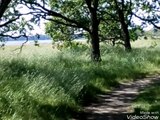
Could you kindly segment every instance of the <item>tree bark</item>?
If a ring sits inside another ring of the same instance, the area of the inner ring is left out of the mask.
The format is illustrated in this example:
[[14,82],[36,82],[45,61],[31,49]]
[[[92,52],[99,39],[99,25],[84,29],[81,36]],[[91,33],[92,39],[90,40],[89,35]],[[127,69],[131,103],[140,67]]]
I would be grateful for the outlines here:
[[128,25],[125,20],[125,17],[123,9],[124,5],[124,0],[123,0],[121,4],[122,4],[122,8],[119,7],[117,0],[114,0],[115,2],[118,15],[121,26],[121,28],[123,32],[124,42],[125,50],[127,51],[131,51],[132,47],[131,49],[130,38],[128,27]]
[[120,18],[121,26],[123,31],[124,43],[125,49],[126,51],[130,51],[132,49],[131,46],[130,41],[130,37],[129,33],[128,26],[125,22],[124,15],[119,16]]
[[100,52],[99,39],[98,33],[99,32],[95,31],[91,33],[90,32],[91,40],[91,48],[92,46],[91,51],[91,58],[93,61],[100,62],[101,60]]
[[101,60],[100,50],[99,39],[99,32],[98,34],[99,30],[99,21],[97,17],[97,10],[96,9],[92,9],[91,14],[91,30],[90,34],[91,38],[91,48],[92,46],[91,54],[91,58],[93,61],[100,62]]
[[125,50],[127,51],[131,51],[132,47],[131,49],[130,38],[128,27],[128,25],[123,21],[121,21],[121,26],[123,30],[123,35],[124,33],[123,38],[124,36],[124,42]]

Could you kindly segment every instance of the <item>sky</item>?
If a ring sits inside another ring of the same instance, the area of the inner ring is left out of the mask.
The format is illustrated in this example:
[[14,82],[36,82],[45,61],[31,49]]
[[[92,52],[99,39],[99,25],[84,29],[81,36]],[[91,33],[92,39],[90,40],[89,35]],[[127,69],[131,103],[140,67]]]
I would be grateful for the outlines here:
[[[45,23],[46,21],[42,19],[41,18],[40,25],[39,26],[34,24],[32,24],[34,28],[33,32],[32,30],[31,33],[31,34],[35,35],[36,34],[45,34]],[[24,14],[30,12],[30,11],[27,7],[23,6],[18,6],[18,7],[20,10],[21,8],[20,13]],[[24,17],[26,21],[30,21],[30,20],[32,17],[32,15],[24,15],[26,16],[22,16]]]

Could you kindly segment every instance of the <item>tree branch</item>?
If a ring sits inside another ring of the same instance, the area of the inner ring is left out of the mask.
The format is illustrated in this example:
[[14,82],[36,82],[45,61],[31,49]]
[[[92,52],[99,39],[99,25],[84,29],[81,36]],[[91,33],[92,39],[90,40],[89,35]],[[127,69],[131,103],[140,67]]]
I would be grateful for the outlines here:
[[134,13],[133,14],[133,15],[143,21],[146,21],[152,24],[155,28],[160,29],[160,26],[159,26],[154,23],[155,19],[153,18],[151,19],[143,18],[139,16]]
[[0,24],[0,28],[1,27],[5,26],[17,20],[18,18],[19,20],[19,15],[18,17],[10,20],[2,24]]
[[81,26],[73,25],[74,24],[65,23],[61,21],[52,19],[53,18],[46,18],[42,17],[46,20],[48,20],[54,22],[58,24],[64,25],[70,27],[81,28]]
[[40,8],[41,9],[35,8],[33,9],[35,10],[39,9],[38,10],[42,9],[41,12],[49,16],[51,16],[63,19],[64,20],[67,22],[71,23],[72,24],[76,24],[74,25],[84,29],[85,30],[89,32],[91,30],[82,24],[76,21],[65,16],[60,13],[58,13],[52,10],[50,10],[46,8],[45,8],[44,4],[43,6],[40,4],[35,2],[31,2],[30,0],[30,2],[23,0],[27,3],[32,4]]

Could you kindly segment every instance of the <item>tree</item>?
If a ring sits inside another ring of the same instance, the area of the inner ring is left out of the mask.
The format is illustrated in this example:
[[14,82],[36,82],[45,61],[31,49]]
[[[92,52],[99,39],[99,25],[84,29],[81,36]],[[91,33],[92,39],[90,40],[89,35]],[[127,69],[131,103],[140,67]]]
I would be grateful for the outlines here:
[[12,0],[1,0],[0,3],[0,20],[7,9],[9,4],[11,1]]
[[[23,34],[26,33],[26,29],[24,26],[28,25],[29,29],[33,29],[34,28],[27,23],[21,16],[23,15],[16,9],[18,5],[24,5],[30,9],[29,13],[25,13],[25,15],[32,14],[33,18],[30,21],[38,24],[41,18],[51,21],[47,25],[46,29],[49,34],[53,37],[58,37],[53,33],[55,28],[57,29],[56,33],[60,35],[64,40],[67,33],[67,39],[73,39],[69,36],[75,31],[81,29],[87,32],[90,38],[91,48],[91,56],[92,60],[97,61],[101,61],[100,51],[100,47],[99,43],[102,39],[108,39],[112,40],[114,45],[116,40],[121,40],[124,44],[126,50],[131,50],[131,46],[130,41],[131,37],[135,36],[135,32],[137,27],[132,20],[133,15],[137,17],[142,20],[146,21],[151,24],[158,28],[159,28],[156,23],[160,22],[158,17],[160,8],[159,6],[159,2],[155,1],[150,2],[145,0],[139,1],[141,0],[130,1],[132,0],[73,0],[75,1],[69,0],[12,0],[11,4],[9,4],[13,10],[10,9],[5,15],[3,11],[3,23],[0,23],[1,31],[1,35],[6,36],[5,32],[10,31],[18,31]],[[144,16],[137,15],[140,8],[143,12],[148,14]],[[14,21],[18,19],[22,20],[15,22]],[[9,22],[7,16],[13,16],[9,18]],[[147,1],[147,4],[143,4],[146,2]],[[4,0],[2,1],[4,4]]]
[[[29,8],[34,10],[34,12],[37,12],[36,15],[40,15],[41,16],[45,19],[53,22],[56,24],[63,25],[76,28],[78,29],[81,28],[86,31],[87,31],[90,36],[91,40],[91,46],[92,50],[91,55],[92,60],[96,61],[100,61],[101,59],[100,53],[99,38],[99,32],[98,34],[99,28],[99,22],[100,22],[98,13],[99,1],[100,0],[83,0],[85,1],[77,0],[73,1],[69,0],[61,1],[50,0],[49,2],[50,8],[48,8],[47,4],[46,6],[47,2],[43,0],[42,3],[38,3],[38,1],[34,0],[29,0],[31,1],[24,0],[23,3],[24,4],[29,7]],[[50,16],[52,17],[47,17]]]
[[14,5],[10,3],[13,1],[9,0],[1,0],[0,3],[0,37],[1,39],[0,40],[2,40],[2,37],[10,36],[9,35],[5,35],[3,34],[9,31],[10,31],[9,26],[8,25],[12,23],[18,19],[20,17],[15,17],[11,16],[13,15],[11,11],[9,10],[10,6]]
[[73,35],[74,37],[74,31],[77,30],[71,27],[64,26],[57,24],[54,23],[50,21],[51,22],[47,22],[45,26],[45,30],[46,34],[48,34],[52,39],[54,44],[56,42],[62,41],[69,42],[67,41],[71,42],[74,38]]
[[[131,13],[132,9],[132,1],[126,2],[123,0],[120,3],[116,0],[112,1],[108,0],[107,2],[103,0],[86,0],[82,1],[80,0],[72,1],[68,0],[62,1],[55,1],[51,0],[47,3],[46,1],[42,0],[42,4],[37,2],[36,0],[31,0],[29,1],[24,1],[24,4],[28,6],[29,8],[34,10],[34,13],[36,10],[37,14],[35,15],[41,16],[45,19],[50,21],[54,24],[54,27],[58,26],[60,27],[58,28],[64,28],[64,26],[71,27],[76,29],[80,29],[81,28],[86,31],[87,31],[90,37],[91,41],[92,50],[91,55],[92,60],[96,61],[100,61],[101,60],[100,53],[100,48],[99,44],[100,40],[100,33],[98,32],[102,30],[99,28],[103,26],[102,21],[105,15],[108,11],[108,8],[104,6],[108,4],[112,7],[109,10],[111,13],[109,18],[107,18],[107,22],[110,21],[109,23],[115,22],[113,23],[115,23],[114,27],[116,28],[117,26],[116,22],[118,22],[120,28],[118,33],[121,35],[115,34],[114,38],[117,35],[116,39],[121,37],[123,41],[124,39],[124,45],[127,51],[131,49],[130,40],[130,34],[128,28],[132,17]],[[50,8],[47,7],[46,4],[50,5]],[[105,25],[106,29],[109,27]],[[107,11],[107,12],[104,13],[103,11]],[[50,28],[51,26],[53,27],[50,23]],[[50,33],[50,35],[54,35],[52,34]],[[52,17],[47,17],[50,16]],[[52,29],[47,29],[50,30]]]
[[147,23],[153,25],[155,28],[160,29],[160,26],[158,25],[160,22],[160,1],[158,0],[154,0],[150,1],[146,0],[135,0],[135,12],[132,14],[136,17],[143,21],[142,24],[142,25],[146,25]]
[[28,13],[26,14],[22,14],[20,10],[22,6],[21,5],[20,1],[18,0],[1,0],[0,3],[0,41],[4,41],[9,38],[17,39],[23,36],[24,38],[25,36],[27,40],[27,30],[32,30],[33,28],[33,26],[29,23],[31,22],[26,21],[24,17],[22,16],[24,15],[28,15]]
[[129,41],[138,39],[137,33],[137,29],[140,30],[141,30],[140,26],[139,26],[134,23],[132,18],[133,18],[134,5],[134,1],[128,0],[108,0],[103,6],[102,8],[101,6],[100,12],[102,16],[101,15],[100,30],[101,36],[102,41],[106,40],[108,41],[112,41],[113,45],[117,44],[116,43],[124,45],[125,49],[128,51],[132,50],[131,49],[131,45]]
[[[124,41],[124,45],[126,50],[131,50],[130,37],[128,27],[128,18],[125,18],[126,13],[125,12],[125,11],[130,12],[131,12],[131,7],[132,2],[130,1],[128,6],[128,3],[126,3],[126,5],[124,0],[122,0],[119,2],[116,0],[114,0],[115,4],[115,7],[117,11],[116,11],[118,15],[119,21],[121,25],[121,28],[123,32]],[[127,7],[129,6],[130,8],[128,9]]]

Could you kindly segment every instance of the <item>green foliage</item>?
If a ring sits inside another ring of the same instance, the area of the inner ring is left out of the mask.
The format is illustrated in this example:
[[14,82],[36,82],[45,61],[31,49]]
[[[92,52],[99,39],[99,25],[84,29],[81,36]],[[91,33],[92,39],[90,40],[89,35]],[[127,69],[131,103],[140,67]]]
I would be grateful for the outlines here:
[[52,23],[54,22],[48,22],[46,25],[45,30],[48,35],[52,38],[53,42],[62,41],[67,41],[67,42],[72,40],[75,38],[72,37],[74,33],[74,29],[70,27],[62,26],[58,24]]
[[[101,41],[111,41],[115,43],[119,43],[119,40],[122,44],[124,41],[124,35],[122,27],[120,22],[120,18],[117,13],[119,11],[116,7],[116,3],[113,1],[107,1],[100,0],[98,5],[97,16],[99,23],[99,36]],[[52,9],[53,10],[57,11],[62,15],[74,21],[80,25],[81,23],[82,30],[85,27],[90,29],[91,27],[91,20],[89,8],[87,6],[86,2],[78,0],[73,2],[73,1],[68,0],[64,1],[58,1],[50,0],[50,5]],[[73,39],[72,36],[74,33],[74,31],[79,30],[79,26],[73,22],[74,23],[71,23],[65,19],[54,16],[50,22],[46,24],[46,33],[51,36],[54,41],[64,41]],[[132,19],[133,13],[135,9],[134,2],[132,1],[121,2],[123,1],[117,3],[119,7],[122,11],[124,15],[124,21],[128,27],[130,35],[131,40],[136,40],[138,39],[138,35],[137,31],[141,32],[141,27],[136,25]],[[88,42],[90,39],[90,35],[87,34]]]
[[78,52],[79,50],[79,52],[83,51],[87,51],[88,47],[89,46],[83,43],[77,42],[71,41],[73,42],[67,41],[65,42],[61,43],[63,44],[58,44],[57,47],[58,50],[72,50],[72,53],[74,51]]
[[88,16],[86,12],[88,12],[88,10],[84,1],[78,0],[73,1],[69,0],[61,1],[50,0],[50,4],[49,4],[52,10],[58,11],[60,13],[68,18],[72,19],[80,23],[85,26],[89,26],[89,21],[90,23]]
[[74,33],[78,31],[83,31],[83,30],[79,28],[83,28],[84,27],[89,28],[90,26],[90,22],[91,22],[89,17],[88,8],[86,6],[85,2],[80,0],[72,1],[68,0],[62,1],[58,1],[50,0],[50,4],[49,4],[52,10],[58,11],[58,13],[59,13],[67,18],[68,18],[72,21],[76,21],[73,23],[64,19],[54,16],[53,16],[51,21],[46,24],[46,29],[45,27],[46,32],[53,40],[54,41],[70,41],[74,39]]

